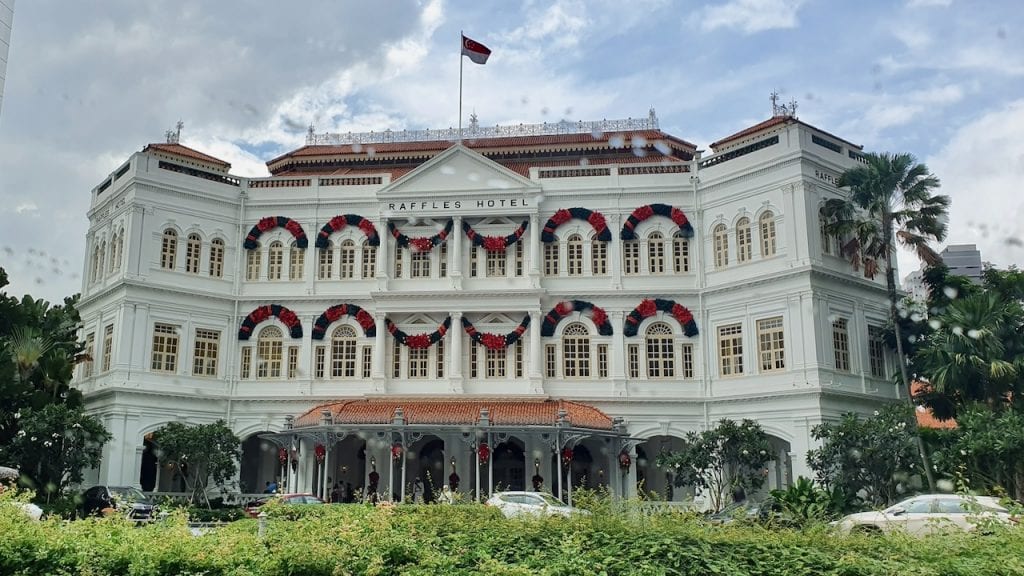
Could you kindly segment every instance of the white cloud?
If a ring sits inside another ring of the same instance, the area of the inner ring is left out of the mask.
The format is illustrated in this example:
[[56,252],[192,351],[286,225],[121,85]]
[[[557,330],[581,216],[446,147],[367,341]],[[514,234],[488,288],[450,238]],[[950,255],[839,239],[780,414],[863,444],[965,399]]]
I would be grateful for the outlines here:
[[907,0],[907,7],[911,8],[926,7],[947,7],[952,4],[952,0]]
[[798,26],[797,13],[805,0],[733,0],[723,5],[705,7],[698,15],[700,25],[703,30],[709,31],[721,28],[734,28],[748,34],[773,29],[783,29],[794,28]]

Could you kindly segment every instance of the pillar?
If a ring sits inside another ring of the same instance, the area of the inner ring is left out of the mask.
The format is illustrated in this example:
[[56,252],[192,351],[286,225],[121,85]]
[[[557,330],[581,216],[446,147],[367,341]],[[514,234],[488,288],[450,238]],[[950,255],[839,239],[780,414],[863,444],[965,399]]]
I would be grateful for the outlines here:
[[380,240],[380,244],[377,250],[377,265],[376,274],[378,290],[386,291],[388,279],[391,272],[389,267],[390,259],[390,234],[387,227],[388,217],[380,216],[378,233]]
[[529,332],[530,336],[529,359],[529,378],[542,381],[544,376],[543,357],[543,346],[541,338],[542,322],[541,312],[536,310],[529,311],[530,321]]
[[373,357],[372,376],[375,388],[379,391],[383,391],[384,385],[386,381],[385,362],[386,354],[386,336],[387,332],[385,319],[386,315],[382,312],[376,312],[374,316],[376,333],[375,336]]
[[463,259],[462,250],[465,236],[462,229],[462,216],[454,216],[453,231],[448,240],[451,244],[449,254],[450,259],[449,274],[453,281],[454,287],[457,289],[461,288]]
[[531,279],[531,284],[535,287],[539,287],[541,272],[541,237],[542,230],[539,223],[539,215],[535,213],[530,215],[528,235],[530,240],[528,254],[528,274]]
[[[451,314],[452,322],[452,326],[449,334],[451,343],[450,348],[448,372],[450,381],[450,391],[454,393],[461,393],[463,390],[463,353],[462,348],[463,342],[462,315],[462,311],[456,311]],[[448,441],[445,440],[446,453],[448,450]]]

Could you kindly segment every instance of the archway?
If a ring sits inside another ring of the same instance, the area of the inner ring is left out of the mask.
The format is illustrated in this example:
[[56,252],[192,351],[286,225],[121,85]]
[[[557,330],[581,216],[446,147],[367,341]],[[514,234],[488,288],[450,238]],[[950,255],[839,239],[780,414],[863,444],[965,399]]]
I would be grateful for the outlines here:
[[148,437],[143,440],[144,447],[142,455],[139,476],[139,480],[142,492],[151,492],[156,488],[159,471],[158,466],[158,460],[155,451],[155,446]]
[[658,456],[665,453],[681,450],[684,442],[681,438],[670,436],[652,436],[636,447],[637,456],[636,460],[637,490],[641,496],[652,499],[679,502],[692,499],[694,492],[691,487],[674,487],[674,477],[671,470],[659,467],[657,463]]
[[496,445],[492,455],[493,490],[497,491],[506,490],[525,490],[526,471],[524,443],[517,438],[510,438]]
[[357,436],[347,436],[339,442],[335,443],[330,461],[331,468],[328,472],[329,483],[329,499],[345,503],[354,502],[364,495],[365,491],[364,480],[367,474],[366,465],[366,441],[364,437]]
[[780,437],[769,435],[769,441],[772,447],[773,460],[768,462],[765,468],[766,480],[764,485],[757,495],[760,498],[766,497],[772,489],[784,489],[791,485],[793,480],[793,466],[791,453],[791,444]]
[[416,456],[408,462],[407,477],[410,481],[410,485],[407,489],[407,495],[415,495],[415,482],[417,478],[423,483],[423,500],[426,504],[436,500],[435,494],[439,493],[446,480],[445,467],[445,442],[436,436],[431,435],[423,438],[414,445],[411,456]]
[[241,444],[242,454],[240,462],[239,489],[240,493],[260,493],[265,491],[269,483],[273,481],[281,484],[278,456],[278,446],[258,436],[265,432],[256,432],[246,438]]

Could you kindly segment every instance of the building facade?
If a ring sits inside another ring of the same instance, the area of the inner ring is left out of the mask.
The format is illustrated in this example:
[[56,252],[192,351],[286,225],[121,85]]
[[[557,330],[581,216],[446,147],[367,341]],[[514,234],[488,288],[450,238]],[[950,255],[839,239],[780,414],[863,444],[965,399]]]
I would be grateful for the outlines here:
[[91,361],[79,367],[76,383],[112,435],[96,480],[174,491],[176,479],[157,467],[148,435],[170,421],[202,423],[223,419],[245,440],[239,489],[254,492],[276,477],[293,491],[327,492],[334,485],[401,498],[417,476],[437,486],[448,477],[464,492],[539,486],[559,492],[578,485],[604,485],[625,496],[641,489],[675,500],[685,497],[656,463],[657,455],[678,445],[685,433],[712,427],[719,419],[756,419],[772,437],[775,457],[765,472],[772,488],[809,473],[805,460],[813,426],[848,411],[869,411],[900,393],[886,378],[894,366],[880,340],[887,309],[883,277],[868,278],[839,255],[839,241],[822,233],[820,211],[841,172],[859,160],[860,148],[784,114],[712,144],[710,156],[659,129],[653,113],[645,120],[482,129],[473,123],[459,143],[444,131],[308,136],[306,146],[268,162],[270,178],[235,178],[227,163],[175,142],[152,144],[133,156],[93,190],[81,311]]
[[13,21],[15,0],[0,0],[0,111],[2,113],[4,88],[6,77],[7,64]]

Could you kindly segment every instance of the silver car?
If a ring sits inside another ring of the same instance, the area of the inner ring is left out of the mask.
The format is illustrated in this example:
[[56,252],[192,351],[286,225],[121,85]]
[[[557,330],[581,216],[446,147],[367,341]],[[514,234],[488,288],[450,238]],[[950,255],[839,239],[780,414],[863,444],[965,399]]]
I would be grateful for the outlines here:
[[986,523],[1010,524],[1018,521],[993,497],[946,494],[926,494],[909,498],[883,510],[851,514],[833,524],[843,533],[860,532],[865,533],[903,531],[913,535],[923,535],[950,530],[970,531]]
[[588,511],[578,509],[568,506],[548,493],[523,491],[496,492],[486,501],[486,505],[496,507],[508,518],[524,516],[562,516],[566,517],[576,514],[588,515]]

